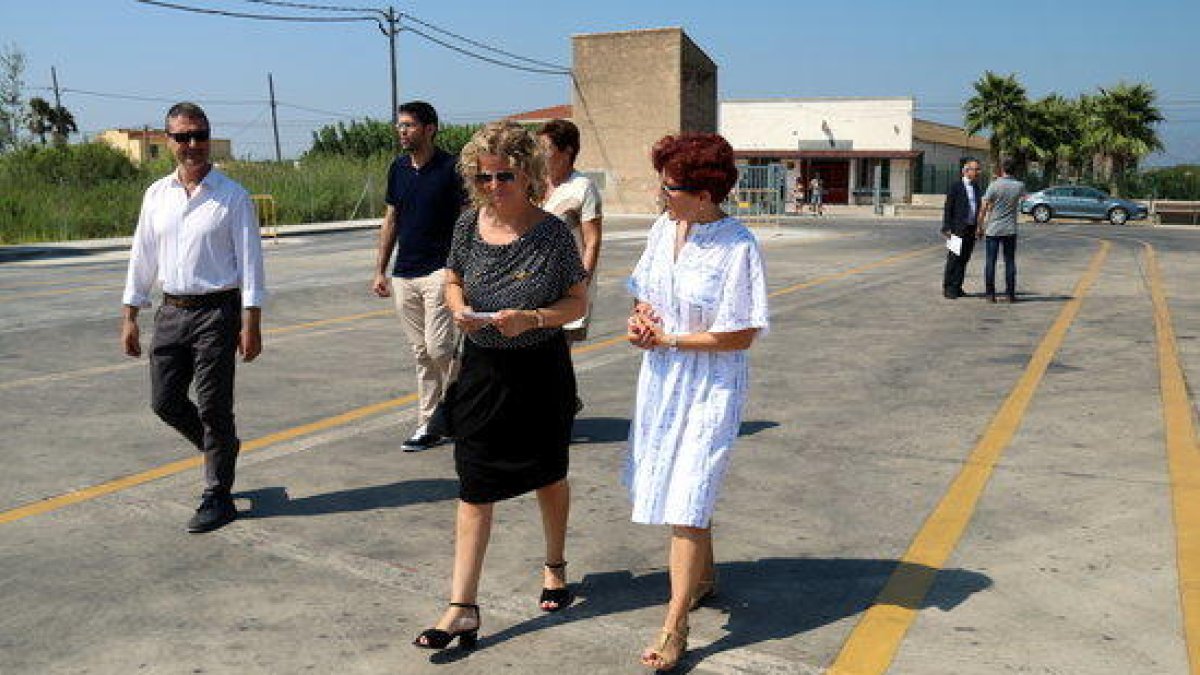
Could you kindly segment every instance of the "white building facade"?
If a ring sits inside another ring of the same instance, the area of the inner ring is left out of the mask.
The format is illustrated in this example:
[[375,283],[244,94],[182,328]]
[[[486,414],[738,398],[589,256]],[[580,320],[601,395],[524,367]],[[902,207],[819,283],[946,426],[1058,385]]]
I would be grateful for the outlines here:
[[880,98],[825,98],[738,100],[723,101],[719,105],[719,130],[733,147],[739,161],[750,165],[781,164],[788,169],[788,185],[806,184],[818,175],[824,184],[824,202],[831,204],[871,204],[877,172],[884,202],[908,203],[914,191],[945,190],[927,177],[956,174],[959,161],[966,156],[986,156],[987,139],[968,135],[959,128],[914,119],[915,100],[911,97]]

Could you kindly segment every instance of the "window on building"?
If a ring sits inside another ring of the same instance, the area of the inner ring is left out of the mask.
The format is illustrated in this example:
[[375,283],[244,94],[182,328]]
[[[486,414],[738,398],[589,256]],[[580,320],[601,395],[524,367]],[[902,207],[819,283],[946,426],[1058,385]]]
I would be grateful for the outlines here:
[[151,159],[155,159],[159,158],[160,154],[160,146],[153,144],[149,144],[149,156]]

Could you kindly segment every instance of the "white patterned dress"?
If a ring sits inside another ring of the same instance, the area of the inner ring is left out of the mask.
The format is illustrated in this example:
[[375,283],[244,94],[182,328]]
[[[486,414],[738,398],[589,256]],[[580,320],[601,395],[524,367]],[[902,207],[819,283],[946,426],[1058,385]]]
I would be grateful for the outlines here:
[[[746,351],[709,352],[660,349],[646,351],[638,378],[637,395],[623,478],[633,504],[632,521],[640,523],[708,527],[728,464],[732,446],[738,435],[742,410],[748,389],[748,364]],[[651,304],[661,318],[666,333],[729,332],[758,327],[760,336],[768,330],[768,312],[764,265],[756,238],[740,221],[729,217],[714,222],[693,225],[687,241],[674,259],[676,222],[664,213],[652,226],[645,250],[627,284],[634,297]]]

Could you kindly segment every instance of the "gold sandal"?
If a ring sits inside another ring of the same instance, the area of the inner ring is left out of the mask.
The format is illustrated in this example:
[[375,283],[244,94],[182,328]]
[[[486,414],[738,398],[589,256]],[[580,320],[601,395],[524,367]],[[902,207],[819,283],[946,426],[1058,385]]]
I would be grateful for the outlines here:
[[670,671],[677,666],[687,648],[688,628],[678,633],[665,629],[660,632],[657,646],[646,648],[641,657],[641,663],[645,666],[658,671]]

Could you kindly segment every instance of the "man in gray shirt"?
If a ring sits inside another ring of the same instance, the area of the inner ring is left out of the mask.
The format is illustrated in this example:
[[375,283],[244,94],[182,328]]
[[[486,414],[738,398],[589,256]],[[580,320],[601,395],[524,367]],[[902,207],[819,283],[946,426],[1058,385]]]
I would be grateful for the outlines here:
[[1005,264],[1006,299],[1010,302],[1016,302],[1016,276],[1015,255],[1017,236],[1017,218],[1020,202],[1026,190],[1024,183],[1010,176],[1015,169],[1015,161],[1006,157],[1001,163],[999,177],[988,186],[982,200],[977,237],[986,237],[985,282],[985,292],[988,302],[996,302],[995,285],[995,273],[997,253],[1002,247]]

